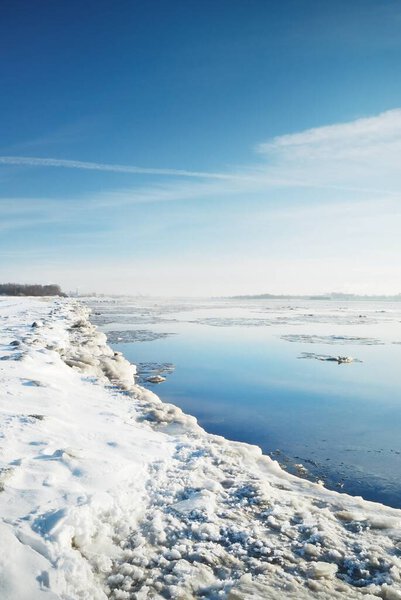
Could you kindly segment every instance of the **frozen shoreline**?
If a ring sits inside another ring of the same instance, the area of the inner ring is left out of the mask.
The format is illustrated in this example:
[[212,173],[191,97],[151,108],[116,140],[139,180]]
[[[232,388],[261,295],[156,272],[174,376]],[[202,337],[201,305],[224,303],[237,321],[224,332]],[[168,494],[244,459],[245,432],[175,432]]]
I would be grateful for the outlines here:
[[138,598],[211,599],[364,598],[401,599],[401,511],[329,491],[320,486],[289,475],[257,448],[205,433],[190,416],[134,383],[135,368],[108,347],[105,338],[88,320],[87,308],[70,299],[0,298],[0,379],[3,391],[1,426],[0,501],[1,524],[0,590],[3,600]]

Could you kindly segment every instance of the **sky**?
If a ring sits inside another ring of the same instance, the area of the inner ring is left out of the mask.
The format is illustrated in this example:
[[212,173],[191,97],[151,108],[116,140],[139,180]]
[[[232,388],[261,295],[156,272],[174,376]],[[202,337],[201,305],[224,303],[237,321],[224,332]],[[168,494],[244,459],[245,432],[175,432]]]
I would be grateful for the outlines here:
[[368,294],[401,293],[401,2],[397,0],[280,0],[60,0],[56,1],[3,0],[0,27],[0,281],[58,283],[67,291],[161,295],[225,295],[271,293],[322,293],[334,291]]

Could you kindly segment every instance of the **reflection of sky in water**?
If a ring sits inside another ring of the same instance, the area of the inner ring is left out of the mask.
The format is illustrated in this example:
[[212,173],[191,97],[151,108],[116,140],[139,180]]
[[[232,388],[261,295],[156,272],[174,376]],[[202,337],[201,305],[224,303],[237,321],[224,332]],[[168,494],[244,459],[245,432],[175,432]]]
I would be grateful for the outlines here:
[[[171,306],[153,308],[149,315],[149,330],[160,332],[175,331],[178,335],[149,342],[114,345],[133,363],[146,362],[174,363],[177,369],[155,390],[162,399],[177,404],[185,411],[196,416],[207,430],[234,439],[257,444],[267,452],[277,449],[293,462],[303,463],[314,476],[323,478],[333,488],[343,479],[344,490],[401,507],[401,380],[398,366],[401,362],[401,345],[390,343],[401,339],[401,305],[384,305],[387,311],[393,310],[398,312],[378,313],[384,306],[367,303],[341,304],[313,302],[289,312],[288,308],[278,311],[276,304],[258,301],[240,305],[211,303],[192,310],[186,305],[185,310],[174,312]],[[289,334],[322,336],[337,335],[377,338],[387,343],[383,345],[308,343],[282,340],[280,336]],[[344,365],[298,358],[306,350],[328,355],[350,355],[364,362]],[[241,326],[241,318],[261,318],[263,326]],[[141,314],[140,309],[131,307],[125,313],[132,311],[134,319]],[[178,319],[174,324],[162,322],[165,317]],[[117,315],[116,322],[106,327],[116,331]],[[121,329],[128,329],[126,317]],[[213,318],[214,324],[205,324],[209,318]],[[223,326],[215,325],[219,318]]]

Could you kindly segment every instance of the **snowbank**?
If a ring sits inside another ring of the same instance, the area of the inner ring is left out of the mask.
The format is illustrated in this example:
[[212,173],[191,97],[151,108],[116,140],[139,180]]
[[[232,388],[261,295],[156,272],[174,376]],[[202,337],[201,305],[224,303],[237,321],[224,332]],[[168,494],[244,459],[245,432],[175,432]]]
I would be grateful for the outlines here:
[[0,474],[0,597],[5,600],[85,600],[170,598],[180,600],[195,598],[260,599],[365,599],[401,600],[401,511],[329,491],[318,485],[290,476],[256,447],[232,442],[204,432],[191,417],[134,383],[135,368],[107,346],[106,339],[88,320],[87,309],[70,299],[1,298],[0,302],[0,379],[2,395]]

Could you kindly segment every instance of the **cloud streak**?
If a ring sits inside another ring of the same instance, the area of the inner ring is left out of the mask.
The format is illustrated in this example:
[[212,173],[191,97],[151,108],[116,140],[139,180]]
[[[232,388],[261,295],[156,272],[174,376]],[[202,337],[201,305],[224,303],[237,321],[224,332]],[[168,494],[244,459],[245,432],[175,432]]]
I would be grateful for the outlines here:
[[13,156],[0,156],[0,164],[21,166],[44,167],[50,167],[87,170],[131,174],[142,174],[166,176],[175,176],[193,178],[199,178],[229,180],[240,177],[234,174],[230,174],[196,171],[191,171],[180,169],[156,168],[152,168],[104,163],[89,162],[74,160]]
[[[20,166],[49,168],[63,168],[127,174],[140,174],[173,177],[179,177],[220,182],[225,187],[213,188],[213,192],[219,191],[224,194],[231,193],[263,191],[272,187],[286,187],[335,190],[340,191],[371,193],[381,193],[387,195],[399,195],[399,193],[393,190],[374,188],[336,182],[325,181],[315,177],[313,173],[311,179],[305,179],[302,174],[308,174],[303,165],[303,171],[292,169],[292,173],[286,166],[287,156],[283,157],[282,164],[270,166],[260,166],[239,172],[225,173],[164,168],[151,168],[135,166],[62,159],[13,156],[0,156],[0,164]],[[143,202],[178,199],[172,190],[165,193],[162,187],[157,188],[151,188],[151,192],[158,189],[159,193],[150,193],[139,194],[135,201]],[[262,153],[274,153],[281,145],[281,138],[277,138],[277,142],[258,145],[258,150]],[[316,156],[306,156],[307,152],[300,158],[316,158]],[[322,159],[327,153],[327,149],[322,149]],[[197,196],[198,187],[195,192],[189,196]],[[198,191],[203,191],[208,188],[202,188]],[[290,159],[294,159],[294,155],[290,155]],[[303,134],[294,134],[295,137]],[[131,196],[134,201],[135,194]],[[284,138],[292,136],[281,136]]]
[[225,172],[190,171],[182,169],[154,168],[51,158],[43,158],[19,156],[0,156],[0,165],[14,165],[22,167],[78,169],[100,172],[165,176],[172,181],[154,181],[145,185],[100,191],[75,198],[68,198],[68,202],[37,199],[0,200],[0,214],[19,213],[21,208],[41,213],[54,210],[67,218],[76,211],[85,211],[97,208],[115,208],[138,204],[148,204],[169,202],[247,198],[258,195],[267,200],[273,198],[278,190],[286,188],[292,196],[300,202],[307,200],[304,192],[302,196],[295,192],[303,190],[314,194],[325,191],[332,192],[341,200],[358,201],[367,197],[374,199],[400,199],[401,177],[401,109],[395,109],[373,116],[316,128],[275,137],[257,147],[257,152],[265,160],[247,167],[237,167]]
[[[399,196],[401,181],[401,109],[393,109],[374,116],[361,118],[348,122],[318,127],[295,133],[278,136],[258,145],[255,151],[265,160],[253,165],[233,168],[229,171],[212,172],[171,168],[158,168],[51,158],[43,158],[20,156],[0,156],[0,165],[13,165],[24,167],[75,169],[121,174],[148,175],[196,180],[194,194],[192,190],[189,197],[196,195],[198,188],[201,194],[209,190],[213,193],[261,192],[273,187],[323,189]],[[141,202],[153,201],[158,197],[163,201],[174,197],[174,187],[153,184],[151,188],[139,190],[132,199]],[[184,188],[178,183],[178,197],[190,191],[192,184]]]
[[[401,240],[401,109],[369,117],[271,138],[258,147],[259,159],[247,166],[232,167],[221,173],[175,169],[159,169],[50,158],[0,156],[0,164],[24,167],[83,169],[99,173],[104,172],[166,176],[135,185],[128,179],[129,185],[115,189],[99,185],[98,190],[48,198],[0,198],[0,249],[2,278],[12,277],[17,263],[20,276],[52,279],[56,273],[64,286],[113,291],[156,293],[238,293],[271,291],[322,292],[328,289],[390,293],[399,291]],[[16,239],[23,249],[18,257],[13,251]],[[16,228],[24,233],[15,237]],[[24,235],[29,223],[32,231]],[[45,236],[38,231],[42,223]],[[43,249],[36,246],[42,240]]]

